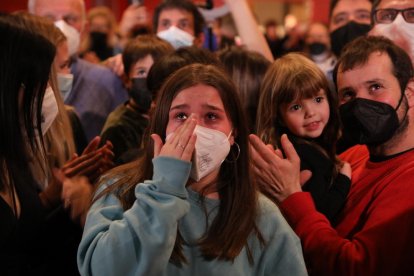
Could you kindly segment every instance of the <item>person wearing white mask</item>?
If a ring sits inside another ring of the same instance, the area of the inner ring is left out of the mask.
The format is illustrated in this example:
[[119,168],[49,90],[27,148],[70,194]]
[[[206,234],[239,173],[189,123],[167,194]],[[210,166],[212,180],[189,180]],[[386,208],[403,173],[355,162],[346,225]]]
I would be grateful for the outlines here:
[[[91,142],[89,146],[84,150],[87,144],[84,136],[81,150],[79,144],[79,124],[74,124],[76,116],[72,108],[64,105],[59,89],[57,75],[69,72],[69,55],[65,36],[50,20],[24,12],[17,12],[12,19],[17,24],[22,28],[45,38],[56,47],[56,53],[50,71],[48,84],[42,101],[41,120],[41,133],[35,136],[39,142],[43,140],[46,158],[46,162],[41,158],[44,154],[40,151],[33,152],[29,161],[30,170],[40,191],[45,191],[51,188],[55,191],[56,198],[47,202],[52,210],[48,218],[47,229],[49,245],[48,250],[53,253],[47,257],[49,262],[48,267],[53,273],[44,275],[77,275],[76,258],[76,250],[80,241],[81,233],[82,214],[88,209],[92,186],[63,187],[54,171],[61,169],[62,173],[69,177],[76,175],[90,176],[91,183],[105,165],[105,159],[99,153],[112,154],[106,145],[98,150],[99,140]],[[65,267],[65,274],[61,273],[61,267]],[[75,153],[78,148],[79,156]]]
[[374,26],[369,35],[382,35],[390,39],[395,43],[406,51],[409,55],[413,64],[414,64],[414,0],[375,0],[373,4],[372,22]]
[[44,38],[22,28],[16,24],[13,16],[2,14],[0,18],[0,88],[0,164],[0,215],[1,219],[0,230],[0,253],[2,266],[1,275],[51,275],[48,270],[48,251],[50,244],[46,224],[46,216],[51,211],[50,203],[59,200],[59,193],[56,193],[55,185],[51,185],[40,193],[37,185],[36,180],[30,169],[29,164],[34,152],[42,152],[39,156],[39,162],[46,162],[46,154],[41,144],[43,140],[41,117],[44,112],[42,104],[48,83],[51,66],[55,55],[55,47]]
[[83,236],[78,252],[78,267],[82,275],[257,275],[307,275],[299,240],[288,225],[276,205],[259,193],[250,172],[250,165],[247,124],[234,84],[224,71],[212,65],[192,64],[179,69],[166,81],[159,92],[146,141],[145,153],[137,161],[127,164],[106,176],[100,184],[88,214]]
[[28,0],[28,9],[30,13],[49,18],[57,23],[56,24],[67,36],[70,54],[73,54],[71,65],[71,72],[74,76],[71,92],[66,94],[65,104],[72,105],[78,113],[88,141],[90,141],[101,132],[102,128],[109,113],[115,109],[120,104],[124,102],[128,99],[128,95],[120,79],[108,69],[102,66],[92,64],[81,59],[76,55],[79,45],[79,41],[86,23],[85,18],[85,7],[84,0]]
[[193,46],[202,47],[204,40],[204,35],[203,30],[205,22],[203,17],[193,2],[187,0],[183,1],[175,0],[169,0],[163,2],[157,6],[154,12],[153,21],[154,29],[158,36],[172,44],[175,49],[187,46]]

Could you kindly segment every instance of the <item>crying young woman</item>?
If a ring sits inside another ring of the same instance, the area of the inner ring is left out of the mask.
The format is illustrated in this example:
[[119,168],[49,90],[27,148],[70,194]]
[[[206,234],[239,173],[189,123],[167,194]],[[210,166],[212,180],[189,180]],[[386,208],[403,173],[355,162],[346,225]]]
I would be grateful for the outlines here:
[[251,174],[247,124],[234,84],[222,70],[210,65],[193,64],[182,68],[169,77],[161,89],[146,137],[146,153],[138,160],[115,169],[102,179],[87,218],[84,235],[78,252],[78,264],[81,275],[307,275],[299,239],[293,232],[275,205],[258,191]]

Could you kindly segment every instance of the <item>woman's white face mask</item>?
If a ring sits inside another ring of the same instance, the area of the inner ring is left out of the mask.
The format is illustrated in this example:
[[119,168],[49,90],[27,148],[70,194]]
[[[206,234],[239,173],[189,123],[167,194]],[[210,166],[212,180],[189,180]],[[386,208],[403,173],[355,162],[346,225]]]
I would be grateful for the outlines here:
[[72,90],[73,82],[73,78],[74,78],[73,74],[68,74],[58,73],[57,76],[59,89],[63,100],[65,101],[68,97],[70,93]]
[[191,178],[198,182],[201,179],[208,175],[212,172],[220,167],[222,163],[230,152],[230,144],[229,139],[231,132],[227,137],[223,132],[216,130],[204,127],[197,125],[194,132],[197,136],[195,145],[195,149],[192,158],[192,166],[190,174]]
[[53,89],[49,86],[48,86],[45,92],[45,93],[42,104],[41,119],[41,123],[42,135],[44,136],[51,126],[53,122],[56,118],[58,114],[58,107],[56,99],[54,93]]
[[[230,152],[230,144],[229,139],[232,133],[231,131],[227,137],[225,133],[218,130],[213,129],[204,127],[197,125],[194,131],[197,137],[194,151],[192,157],[192,166],[190,174],[190,177],[194,180],[198,182],[203,178],[220,167],[222,163]],[[172,133],[167,135],[166,140],[168,140]]]

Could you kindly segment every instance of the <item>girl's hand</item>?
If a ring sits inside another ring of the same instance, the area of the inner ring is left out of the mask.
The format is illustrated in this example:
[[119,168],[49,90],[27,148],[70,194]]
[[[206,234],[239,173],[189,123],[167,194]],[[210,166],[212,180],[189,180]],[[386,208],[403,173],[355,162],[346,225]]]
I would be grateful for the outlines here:
[[196,125],[196,121],[192,115],[179,127],[178,127],[165,143],[164,145],[159,135],[155,134],[150,135],[154,142],[154,157],[161,156],[167,156],[179,159],[186,161],[190,161],[195,147],[196,135],[194,134],[194,130]]

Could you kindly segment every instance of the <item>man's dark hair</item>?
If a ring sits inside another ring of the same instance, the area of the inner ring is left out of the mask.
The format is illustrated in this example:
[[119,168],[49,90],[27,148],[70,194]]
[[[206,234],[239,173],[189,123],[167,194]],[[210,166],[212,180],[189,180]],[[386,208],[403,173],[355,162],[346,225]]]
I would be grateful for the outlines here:
[[196,36],[203,32],[203,29],[205,25],[205,21],[202,15],[199,11],[196,5],[190,1],[186,0],[166,0],[159,4],[156,8],[154,12],[153,19],[153,24],[155,33],[158,28],[159,17],[162,11],[172,9],[176,9],[186,11],[192,14],[194,19],[194,35]]
[[414,77],[414,72],[410,57],[408,55],[405,51],[396,45],[390,40],[382,36],[369,36],[365,37],[360,37],[347,44],[343,50],[333,73],[333,78],[337,89],[337,77],[338,71],[343,72],[354,69],[356,67],[364,65],[368,62],[370,55],[375,52],[384,53],[388,55],[392,63],[392,72],[398,81],[402,91],[405,89],[410,79]]
[[[335,8],[339,1],[342,1],[340,0],[332,0],[330,1],[329,12],[329,21],[332,17],[332,13],[334,8]],[[368,1],[372,3],[373,1],[373,0],[370,0]],[[374,0],[375,1],[374,2],[378,2],[381,0],[377,1],[379,0]]]
[[340,0],[332,0],[330,1],[329,12],[329,19],[333,18],[332,17],[332,14],[333,10],[336,6],[337,4]]

